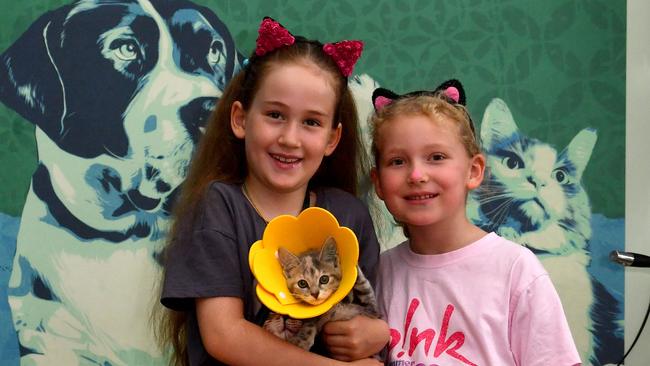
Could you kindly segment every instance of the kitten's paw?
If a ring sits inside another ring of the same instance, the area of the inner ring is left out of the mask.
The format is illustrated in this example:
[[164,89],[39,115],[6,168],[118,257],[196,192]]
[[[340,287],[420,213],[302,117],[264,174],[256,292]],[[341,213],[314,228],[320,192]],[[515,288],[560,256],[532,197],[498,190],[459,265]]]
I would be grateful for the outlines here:
[[285,328],[283,316],[275,313],[271,313],[263,325],[263,329],[264,329],[277,336],[282,339],[285,339],[284,328]]
[[303,321],[298,319],[288,318],[285,321],[284,326],[286,330],[290,332],[295,334],[296,333],[300,330],[303,325]]
[[300,331],[303,326],[303,320],[295,319],[275,313],[271,313],[263,325],[263,328],[271,333],[284,340],[290,341],[293,336]]

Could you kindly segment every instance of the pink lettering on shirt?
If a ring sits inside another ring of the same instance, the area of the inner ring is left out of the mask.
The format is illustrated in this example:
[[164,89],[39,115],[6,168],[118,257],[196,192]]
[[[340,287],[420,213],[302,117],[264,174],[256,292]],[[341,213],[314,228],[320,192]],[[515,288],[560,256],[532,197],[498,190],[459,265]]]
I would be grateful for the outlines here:
[[[414,316],[420,304],[420,300],[414,297],[410,302],[405,318],[403,338],[399,330],[390,328],[391,340],[389,344],[389,354],[401,342],[401,349],[396,356],[398,358],[402,357],[407,350],[409,357],[412,356],[419,344],[424,342],[424,353],[427,357],[430,356],[430,349],[437,333],[431,328],[424,329],[420,333],[416,326],[411,327]],[[453,333],[447,338],[447,335],[454,309],[454,305],[450,304],[446,306],[441,327],[433,354],[433,358],[438,358],[444,353],[468,365],[477,366],[477,365],[458,352],[466,340],[463,332],[458,331]],[[405,348],[408,337],[408,349]],[[410,329],[410,337],[405,336],[409,334]]]

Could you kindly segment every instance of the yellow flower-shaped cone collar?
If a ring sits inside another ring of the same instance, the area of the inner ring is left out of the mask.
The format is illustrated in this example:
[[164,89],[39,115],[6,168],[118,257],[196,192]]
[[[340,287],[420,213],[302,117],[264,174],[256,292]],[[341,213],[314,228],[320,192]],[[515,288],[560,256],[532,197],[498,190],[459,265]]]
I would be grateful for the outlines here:
[[[254,243],[249,252],[249,265],[258,282],[256,292],[260,301],[272,311],[280,314],[284,314],[296,319],[303,319],[315,317],[324,313],[341,300],[352,290],[357,277],[357,265],[359,253],[358,241],[353,231],[346,227],[340,227],[335,217],[327,210],[317,207],[309,207],[297,216],[282,215],[271,220],[264,231],[262,239]],[[296,299],[289,292],[284,275],[276,254],[279,247],[283,247],[293,253],[298,254],[310,249],[320,249],[328,237],[332,237],[336,240],[342,275],[342,279],[338,289],[324,302],[318,305],[307,304]]]

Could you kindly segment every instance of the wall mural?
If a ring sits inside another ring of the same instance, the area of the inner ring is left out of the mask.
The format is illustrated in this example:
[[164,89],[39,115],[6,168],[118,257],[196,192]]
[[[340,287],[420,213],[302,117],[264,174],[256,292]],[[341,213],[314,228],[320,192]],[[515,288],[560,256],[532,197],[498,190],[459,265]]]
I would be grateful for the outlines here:
[[[223,89],[254,45],[257,24],[264,14],[276,18],[296,33],[322,39],[359,38],[367,43],[351,83],[363,122],[371,110],[370,94],[379,84],[401,92],[433,87],[443,80],[455,78],[462,80],[488,161],[489,177],[469,199],[468,214],[475,223],[529,247],[539,256],[559,291],[575,339],[585,364],[599,365],[616,362],[623,352],[623,271],[607,261],[607,252],[624,247],[625,57],[625,3],[556,1],[544,2],[477,1],[441,2],[344,1],[292,3],[284,1],[236,2],[134,0],[130,1],[18,1],[3,5],[0,39],[0,125],[2,170],[0,176],[0,358],[10,364],[164,364],[165,356],[154,344],[148,322],[160,268],[157,258],[169,223],[170,204],[182,180],[202,126]],[[367,196],[384,249],[395,245],[404,238],[382,205],[371,192]]]

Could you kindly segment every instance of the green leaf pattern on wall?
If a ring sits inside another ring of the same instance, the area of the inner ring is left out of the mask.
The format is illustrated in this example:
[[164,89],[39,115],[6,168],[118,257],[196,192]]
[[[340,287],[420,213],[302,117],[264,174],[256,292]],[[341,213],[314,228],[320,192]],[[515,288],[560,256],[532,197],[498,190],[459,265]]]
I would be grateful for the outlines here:
[[[606,1],[455,1],[314,1],[294,2],[275,0],[254,2],[202,0],[197,2],[214,10],[225,22],[233,34],[241,51],[247,54],[252,50],[256,36],[256,26],[262,16],[269,15],[279,20],[295,33],[328,41],[356,38],[366,41],[365,51],[355,71],[369,74],[381,84],[400,91],[428,88],[452,76],[461,79],[467,87],[469,109],[477,120],[493,97],[503,98],[519,117],[523,130],[551,143],[563,146],[583,126],[595,127],[602,136],[608,136],[607,144],[598,144],[584,179],[591,196],[594,211],[610,217],[622,217],[624,210],[625,21],[625,3]],[[0,113],[8,123],[0,123],[0,135],[6,143],[0,144],[0,154],[4,166],[16,167],[0,171],[0,211],[18,216],[34,162],[34,144],[30,132],[31,126],[1,105]],[[8,2],[4,6],[0,47],[4,49],[23,32],[32,21],[43,13],[69,2],[63,1]],[[609,179],[601,179],[601,171],[607,171]]]

